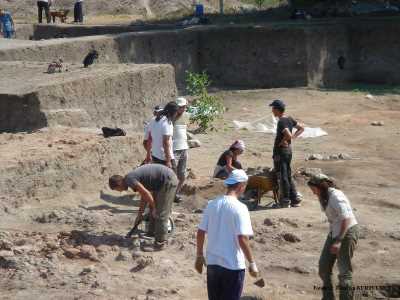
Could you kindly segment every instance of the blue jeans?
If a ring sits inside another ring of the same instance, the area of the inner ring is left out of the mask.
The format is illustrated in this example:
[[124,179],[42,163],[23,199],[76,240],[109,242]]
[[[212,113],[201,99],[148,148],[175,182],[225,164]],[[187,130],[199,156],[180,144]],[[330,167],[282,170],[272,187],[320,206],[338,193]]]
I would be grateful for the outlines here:
[[207,278],[208,300],[240,300],[243,288],[244,281],[245,275],[245,270],[232,270],[216,265],[207,265]]
[[9,31],[5,30],[3,32],[4,39],[5,38],[11,39],[13,36],[13,31]]

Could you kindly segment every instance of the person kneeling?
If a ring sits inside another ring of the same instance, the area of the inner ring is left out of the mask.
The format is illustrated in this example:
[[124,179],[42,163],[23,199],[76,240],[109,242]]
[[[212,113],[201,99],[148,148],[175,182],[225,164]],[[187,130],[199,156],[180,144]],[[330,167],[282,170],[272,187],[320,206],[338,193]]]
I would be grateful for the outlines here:
[[242,154],[245,150],[245,146],[244,142],[240,140],[236,140],[230,147],[229,149],[223,152],[218,161],[214,171],[213,178],[226,179],[233,170],[238,169],[243,169],[242,165],[238,160],[238,156]]

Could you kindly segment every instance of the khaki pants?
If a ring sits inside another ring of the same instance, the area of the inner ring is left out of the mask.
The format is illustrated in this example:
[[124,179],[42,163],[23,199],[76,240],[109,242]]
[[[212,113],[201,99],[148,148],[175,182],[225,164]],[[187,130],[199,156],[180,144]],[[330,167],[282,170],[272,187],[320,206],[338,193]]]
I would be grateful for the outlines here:
[[171,179],[171,181],[166,184],[158,191],[153,193],[155,202],[156,210],[156,218],[154,219],[150,216],[149,233],[154,233],[156,242],[162,242],[167,240],[168,228],[168,221],[170,216],[172,212],[172,206],[176,195],[176,191],[178,183],[176,177]]
[[323,296],[322,300],[334,300],[335,298],[332,280],[332,273],[333,267],[336,261],[336,259],[339,271],[338,280],[339,278],[339,287],[340,300],[353,300],[352,281],[352,272],[353,270],[351,262],[357,244],[359,233],[357,225],[353,225],[347,232],[342,241],[338,255],[335,255],[330,252],[330,248],[334,241],[330,233],[327,238],[319,261],[319,275],[323,282]]

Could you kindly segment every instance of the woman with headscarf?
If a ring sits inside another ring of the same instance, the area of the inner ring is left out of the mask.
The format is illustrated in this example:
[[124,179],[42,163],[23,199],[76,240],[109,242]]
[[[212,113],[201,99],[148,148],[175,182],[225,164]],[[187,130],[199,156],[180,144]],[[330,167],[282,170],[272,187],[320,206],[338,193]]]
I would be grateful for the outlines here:
[[341,300],[348,300],[353,299],[352,278],[352,272],[353,270],[351,261],[356,247],[359,235],[358,224],[351,207],[349,200],[346,196],[335,184],[332,179],[323,174],[314,176],[308,181],[308,185],[314,194],[318,197],[322,210],[326,215],[330,226],[330,230],[321,254],[319,262],[319,275],[323,283],[323,299],[335,299],[332,281],[332,270],[335,263],[337,261],[339,272],[339,291]]
[[244,152],[245,148],[245,143],[241,140],[236,140],[229,148],[229,149],[223,152],[218,161],[214,171],[213,178],[226,179],[229,175],[234,169],[243,169],[242,165],[238,160],[238,156]]

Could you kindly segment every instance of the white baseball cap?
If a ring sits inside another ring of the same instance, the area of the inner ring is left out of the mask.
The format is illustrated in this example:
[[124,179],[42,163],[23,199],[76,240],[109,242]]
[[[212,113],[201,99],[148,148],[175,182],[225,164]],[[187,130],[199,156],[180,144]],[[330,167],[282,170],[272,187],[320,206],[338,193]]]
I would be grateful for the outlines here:
[[248,177],[245,171],[240,169],[234,169],[230,174],[228,178],[224,181],[224,185],[226,186],[233,185],[239,183],[247,182],[248,181]]
[[175,102],[176,102],[176,104],[180,107],[185,106],[187,105],[187,101],[186,98],[182,97],[178,97]]

